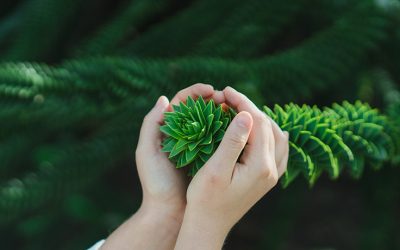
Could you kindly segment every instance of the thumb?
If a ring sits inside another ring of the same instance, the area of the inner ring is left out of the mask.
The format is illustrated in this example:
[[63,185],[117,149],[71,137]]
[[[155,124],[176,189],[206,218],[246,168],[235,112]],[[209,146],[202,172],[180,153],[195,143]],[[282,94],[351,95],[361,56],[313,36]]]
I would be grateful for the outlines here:
[[231,178],[234,167],[238,159],[241,152],[245,146],[249,137],[253,122],[252,116],[247,111],[243,111],[236,115],[226,131],[224,136],[218,148],[211,158],[207,164],[209,169],[213,171],[214,169],[219,175],[223,175],[227,177]]
[[142,124],[139,137],[138,146],[145,150],[147,152],[158,152],[160,147],[161,139],[161,133],[159,128],[163,121],[163,114],[166,110],[169,104],[168,100],[165,96],[161,96],[158,100],[156,104],[153,108],[145,117]]

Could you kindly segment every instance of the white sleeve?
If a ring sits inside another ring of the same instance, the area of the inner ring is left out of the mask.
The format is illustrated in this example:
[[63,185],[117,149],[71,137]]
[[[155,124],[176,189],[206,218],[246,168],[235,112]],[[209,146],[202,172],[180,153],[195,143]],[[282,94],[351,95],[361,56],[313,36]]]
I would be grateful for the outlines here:
[[98,242],[90,248],[86,250],[99,250],[102,245],[104,244],[105,240],[101,240]]

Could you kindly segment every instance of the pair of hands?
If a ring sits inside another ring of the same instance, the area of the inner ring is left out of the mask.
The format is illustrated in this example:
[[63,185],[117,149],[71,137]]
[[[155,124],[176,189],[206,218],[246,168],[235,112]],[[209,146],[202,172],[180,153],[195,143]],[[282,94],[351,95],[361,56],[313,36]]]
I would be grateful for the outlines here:
[[[169,104],[167,97],[161,96],[154,107],[145,117],[143,123],[136,152],[136,163],[143,190],[143,201],[138,213],[146,214],[148,218],[153,217],[160,221],[168,221],[168,230],[174,234],[175,240],[171,237],[171,242],[163,249],[197,249],[221,249],[225,238],[229,231],[240,218],[262,197],[277,184],[279,177],[285,172],[288,158],[288,133],[283,131],[268,117],[255,106],[247,97],[230,87],[226,88],[222,91],[215,91],[212,86],[203,84],[196,84],[177,93]],[[217,103],[225,103],[239,112],[228,128],[221,143],[216,151],[206,164],[200,169],[188,185],[188,178],[171,163],[165,153],[161,152],[161,146],[162,134],[159,128],[163,121],[163,113],[171,110],[171,103],[176,105],[181,101],[185,101],[188,95],[194,98],[200,95],[207,99],[212,99]]]

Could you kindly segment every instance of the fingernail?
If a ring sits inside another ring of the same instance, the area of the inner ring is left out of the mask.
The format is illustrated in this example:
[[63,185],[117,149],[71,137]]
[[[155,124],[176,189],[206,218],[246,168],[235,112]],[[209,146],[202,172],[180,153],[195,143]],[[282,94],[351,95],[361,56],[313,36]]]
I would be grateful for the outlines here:
[[250,115],[242,112],[240,113],[236,116],[236,118],[237,116],[236,121],[239,127],[246,128],[246,129],[250,127],[251,123],[251,119]]
[[164,96],[160,96],[157,101],[155,106],[158,107],[162,107],[166,106],[166,103],[168,103],[168,99]]

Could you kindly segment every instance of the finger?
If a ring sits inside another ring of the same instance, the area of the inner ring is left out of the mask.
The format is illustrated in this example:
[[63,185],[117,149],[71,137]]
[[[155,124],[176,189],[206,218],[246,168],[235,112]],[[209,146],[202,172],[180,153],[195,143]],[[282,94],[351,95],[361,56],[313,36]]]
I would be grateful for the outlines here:
[[225,96],[223,92],[221,91],[216,90],[215,92],[214,90],[214,94],[208,99],[213,99],[216,104],[220,104],[225,103]]
[[160,126],[163,122],[164,117],[164,113],[166,110],[169,104],[168,100],[165,96],[161,96],[158,100],[156,104],[152,109],[145,117],[143,121],[140,133],[138,144],[138,148],[142,149],[146,152],[154,153],[159,152],[161,141],[161,135]]
[[248,112],[241,112],[237,115],[236,115],[227,129],[223,138],[219,146],[216,151],[209,160],[206,165],[206,169],[211,172],[216,173],[225,179],[231,179],[233,170],[236,163],[239,157],[241,152],[245,146],[247,142],[249,135],[253,125],[253,120],[251,116]]
[[[275,159],[277,163],[277,167],[281,163],[283,159],[288,146],[288,134],[285,130],[286,133],[283,132],[274,120],[272,120],[269,116],[265,116],[271,121],[273,134],[274,134],[275,144]],[[279,169],[278,172],[279,174]]]
[[261,112],[256,105],[243,94],[239,92],[233,88],[228,86],[223,91],[223,92],[225,96],[225,101],[230,107],[234,108],[239,111],[247,111],[251,114],[257,116]]
[[283,132],[285,137],[281,142],[280,144],[284,146],[282,147],[280,147],[279,152],[280,156],[280,160],[278,161],[277,162],[277,169],[279,178],[281,177],[286,170],[287,168],[288,159],[289,155],[289,134],[286,130],[285,132]]
[[[230,87],[228,87],[223,90],[225,97],[226,103],[233,108],[237,109],[239,111],[245,111],[249,112],[254,120],[254,127],[249,135],[248,146],[246,149],[242,158],[244,164],[248,162],[258,163],[264,159],[268,158],[268,160],[275,162],[275,143],[274,136],[272,128],[272,123],[263,112],[259,110],[255,104],[249,100],[246,96],[242,94]],[[262,166],[265,164],[254,164],[257,166]]]
[[188,96],[195,98],[199,96],[201,96],[205,99],[211,97],[214,93],[214,89],[211,85],[207,84],[198,83],[191,86],[181,90],[173,97],[171,101],[171,105],[178,105],[180,101],[181,102],[185,102]]

